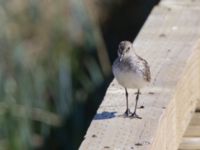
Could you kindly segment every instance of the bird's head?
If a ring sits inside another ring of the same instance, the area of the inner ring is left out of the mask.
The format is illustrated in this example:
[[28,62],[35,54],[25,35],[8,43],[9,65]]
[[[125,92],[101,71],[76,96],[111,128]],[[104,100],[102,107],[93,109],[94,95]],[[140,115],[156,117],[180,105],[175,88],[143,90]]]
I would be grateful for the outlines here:
[[131,51],[133,48],[132,43],[129,41],[124,41],[120,42],[120,43],[118,47],[118,55],[121,62],[124,58],[131,56],[129,55],[131,55]]

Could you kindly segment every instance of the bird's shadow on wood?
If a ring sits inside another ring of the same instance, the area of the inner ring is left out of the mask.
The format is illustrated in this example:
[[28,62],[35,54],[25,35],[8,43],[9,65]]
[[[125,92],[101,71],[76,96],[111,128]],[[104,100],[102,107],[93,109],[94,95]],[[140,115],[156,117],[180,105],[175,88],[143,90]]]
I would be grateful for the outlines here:
[[94,120],[99,120],[110,119],[116,117],[115,113],[116,115],[116,112],[111,112],[103,111],[105,112],[98,113],[95,115]]

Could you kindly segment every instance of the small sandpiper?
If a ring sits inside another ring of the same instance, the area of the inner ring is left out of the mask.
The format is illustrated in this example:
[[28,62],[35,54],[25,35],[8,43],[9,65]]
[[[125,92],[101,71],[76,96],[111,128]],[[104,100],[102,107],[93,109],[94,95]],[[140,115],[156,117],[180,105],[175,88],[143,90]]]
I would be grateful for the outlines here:
[[[118,47],[118,57],[114,62],[112,67],[113,73],[115,77],[119,84],[120,84],[125,88],[126,102],[126,107],[125,116],[129,117],[129,113],[131,118],[135,118],[142,119],[141,117],[137,115],[136,111],[137,109],[137,105],[140,93],[140,88],[144,87],[146,85],[151,82],[151,77],[150,68],[146,60],[137,55],[135,51],[132,43],[128,41],[121,41]],[[131,112],[128,105],[128,93],[127,88],[136,89],[137,89],[136,98],[135,108],[133,113],[131,113]]]

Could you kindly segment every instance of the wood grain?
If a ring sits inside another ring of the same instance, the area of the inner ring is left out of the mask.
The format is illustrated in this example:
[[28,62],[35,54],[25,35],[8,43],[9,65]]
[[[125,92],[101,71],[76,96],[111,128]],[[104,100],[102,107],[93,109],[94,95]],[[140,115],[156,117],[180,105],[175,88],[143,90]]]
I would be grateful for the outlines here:
[[191,9],[199,9],[200,7],[200,1],[198,0],[161,0],[160,5],[163,5],[171,7],[185,7]]
[[200,137],[187,137],[183,138],[183,141],[180,146],[179,150],[199,150],[200,148]]
[[200,113],[198,112],[197,112],[193,114],[192,118],[188,127],[187,128],[185,134],[184,132],[184,137],[183,137],[179,147],[179,150],[199,150],[200,148]]
[[[200,37],[200,16],[199,18],[200,10],[196,9],[178,8],[169,9],[168,7],[158,6],[153,10],[134,43],[137,52],[148,61],[151,67],[152,77],[153,79],[151,84],[147,87],[141,90],[142,94],[139,100],[139,106],[144,106],[144,109],[138,109],[138,114],[143,118],[142,120],[125,118],[122,117],[126,107],[124,90],[115,80],[111,83],[101,104],[90,126],[80,147],[80,150],[100,150],[104,149],[123,150],[176,150],[188,125],[197,103],[197,101],[200,97],[200,43],[198,40]],[[129,89],[129,95],[131,110],[133,111],[135,100],[135,94],[136,90]]]

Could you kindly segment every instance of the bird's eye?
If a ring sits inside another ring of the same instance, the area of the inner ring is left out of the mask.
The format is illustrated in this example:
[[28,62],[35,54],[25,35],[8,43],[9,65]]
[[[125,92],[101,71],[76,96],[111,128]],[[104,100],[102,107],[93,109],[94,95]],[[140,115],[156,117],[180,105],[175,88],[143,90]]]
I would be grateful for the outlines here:
[[130,48],[129,46],[126,51],[127,53],[130,49]]

